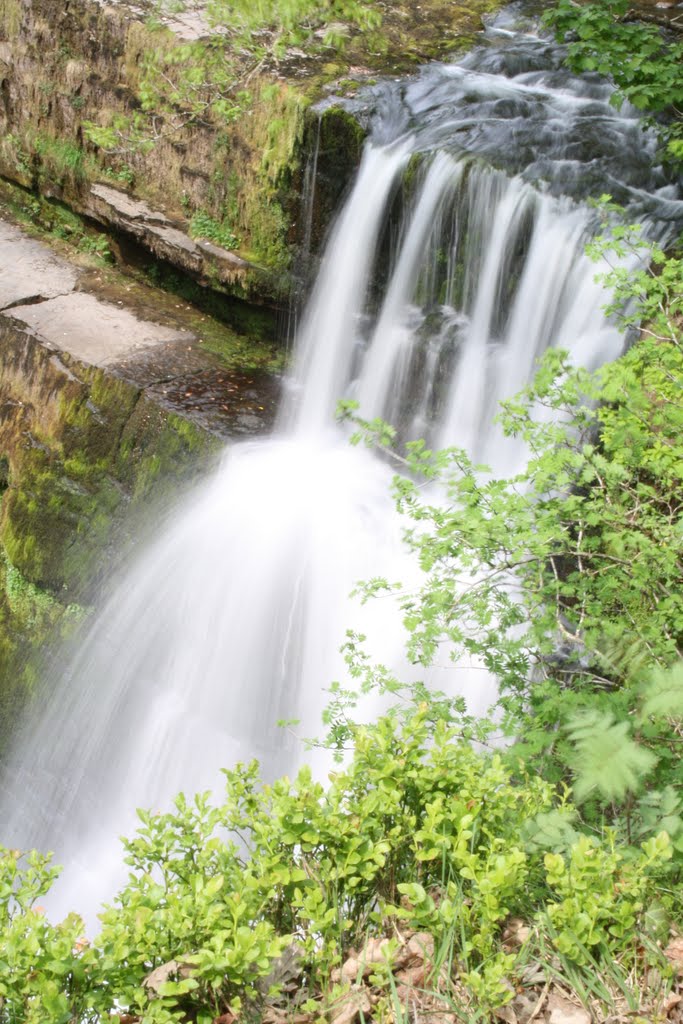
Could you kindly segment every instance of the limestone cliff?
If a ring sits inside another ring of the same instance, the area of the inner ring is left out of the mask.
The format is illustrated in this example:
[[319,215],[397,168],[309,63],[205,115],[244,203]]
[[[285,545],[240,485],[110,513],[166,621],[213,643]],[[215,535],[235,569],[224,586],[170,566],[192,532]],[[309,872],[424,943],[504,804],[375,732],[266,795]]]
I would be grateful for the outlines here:
[[[112,229],[131,235],[161,258],[170,261],[206,285],[263,302],[282,303],[288,298],[293,253],[304,232],[300,218],[305,159],[317,147],[317,208],[308,226],[314,248],[319,244],[338,199],[358,161],[363,132],[333,103],[324,115],[322,132],[311,105],[328,93],[346,95],[378,73],[403,71],[421,60],[447,53],[470,39],[481,24],[481,14],[496,5],[498,0],[470,0],[466,6],[426,0],[419,7],[405,2],[382,6],[382,36],[376,52],[364,52],[352,42],[343,53],[323,49],[314,57],[301,51],[289,50],[277,63],[250,70],[247,83],[250,99],[242,115],[222,121],[215,114],[184,119],[150,111],[145,69],[176,51],[184,37],[197,35],[197,24],[179,17],[165,26],[145,19],[146,5],[120,0],[67,0],[0,0],[0,175],[60,199]],[[127,138],[102,149],[92,141],[92,124],[116,138],[119,124],[144,122],[145,145],[129,145]],[[192,50],[181,55],[192,71]],[[128,202],[127,192],[145,204]]]

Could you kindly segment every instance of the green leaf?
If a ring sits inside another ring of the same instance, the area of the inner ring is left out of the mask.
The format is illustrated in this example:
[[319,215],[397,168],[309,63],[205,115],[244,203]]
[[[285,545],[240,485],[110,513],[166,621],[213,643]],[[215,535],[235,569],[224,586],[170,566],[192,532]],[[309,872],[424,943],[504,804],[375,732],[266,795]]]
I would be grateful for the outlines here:
[[575,748],[575,757],[573,761],[575,780],[573,791],[575,799],[580,803],[596,790],[606,800],[621,800],[629,793],[635,793],[643,788],[644,780],[658,761],[654,754],[637,743],[630,735],[631,728],[629,721],[615,721],[612,712],[587,711],[570,719],[567,725],[568,736]]

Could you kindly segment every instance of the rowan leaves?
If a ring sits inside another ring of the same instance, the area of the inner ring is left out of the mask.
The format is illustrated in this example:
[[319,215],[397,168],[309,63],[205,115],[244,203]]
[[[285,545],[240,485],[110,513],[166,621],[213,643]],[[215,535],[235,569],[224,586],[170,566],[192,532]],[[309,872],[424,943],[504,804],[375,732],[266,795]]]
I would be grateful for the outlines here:
[[569,720],[566,729],[574,746],[573,767],[575,778],[573,789],[574,795],[578,802],[583,802],[596,789],[604,799],[610,801],[621,801],[630,793],[641,790],[643,778],[651,771],[657,760],[655,755],[640,745],[632,737],[629,721],[616,721],[610,712],[588,711]]

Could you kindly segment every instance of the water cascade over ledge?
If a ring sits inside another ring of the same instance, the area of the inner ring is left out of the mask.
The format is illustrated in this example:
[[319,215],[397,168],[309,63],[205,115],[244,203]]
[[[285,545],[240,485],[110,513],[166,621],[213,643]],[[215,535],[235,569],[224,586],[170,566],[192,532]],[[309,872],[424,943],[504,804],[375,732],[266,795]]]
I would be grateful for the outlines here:
[[[159,538],[144,552],[89,625],[72,662],[47,681],[43,711],[26,728],[0,783],[1,843],[53,849],[66,868],[52,912],[75,908],[88,913],[113,891],[120,854],[116,837],[134,827],[134,807],[162,808],[179,789],[190,792],[216,785],[220,766],[257,756],[268,775],[294,769],[302,749],[276,723],[279,718],[299,718],[301,736],[317,735],[328,682],[344,676],[340,645],[348,628],[363,628],[377,657],[401,671],[401,630],[395,605],[380,600],[359,609],[347,596],[357,580],[378,575],[409,582],[417,570],[405,552],[389,492],[390,470],[370,452],[351,447],[334,421],[335,402],[344,395],[357,399],[363,416],[381,416],[397,426],[401,439],[424,437],[430,445],[460,445],[501,473],[510,474],[525,460],[520,445],[499,435],[492,422],[498,403],[528,382],[538,358],[550,344],[568,349],[577,363],[593,368],[619,355],[624,339],[600,311],[606,298],[583,251],[598,219],[584,199],[609,192],[661,238],[683,224],[683,202],[655,164],[655,139],[641,130],[633,113],[609,106],[610,89],[596,78],[577,80],[561,69],[559,51],[527,29],[518,33],[509,14],[495,21],[484,44],[458,64],[430,66],[410,81],[383,83],[357,101],[373,109],[371,134],[355,184],[332,233],[302,324],[278,429],[272,439],[232,446],[216,473],[198,489]],[[433,670],[439,687],[464,694],[471,712],[484,712],[495,696],[495,682],[480,671],[454,666]]]

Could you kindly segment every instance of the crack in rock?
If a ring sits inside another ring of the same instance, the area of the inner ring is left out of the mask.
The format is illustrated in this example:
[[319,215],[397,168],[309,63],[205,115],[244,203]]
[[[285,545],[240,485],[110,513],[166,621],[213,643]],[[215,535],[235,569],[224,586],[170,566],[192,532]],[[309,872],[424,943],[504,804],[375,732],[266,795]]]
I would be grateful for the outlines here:
[[52,300],[53,299],[66,296],[72,293],[73,289],[66,291],[48,295],[44,295],[39,293],[15,299],[0,308],[0,313],[5,313],[11,310],[26,306],[38,305]]

